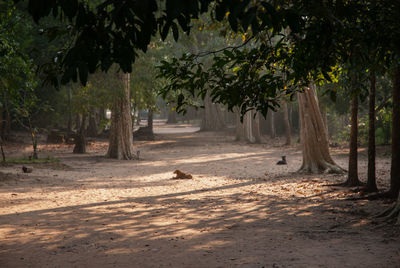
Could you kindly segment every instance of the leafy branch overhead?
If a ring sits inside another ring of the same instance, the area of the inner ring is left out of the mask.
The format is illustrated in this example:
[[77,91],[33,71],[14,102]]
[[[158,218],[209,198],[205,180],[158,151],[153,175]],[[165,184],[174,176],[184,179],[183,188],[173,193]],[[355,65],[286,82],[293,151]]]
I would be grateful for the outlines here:
[[[98,68],[106,72],[115,62],[125,72],[131,72],[133,63],[138,56],[138,50],[146,51],[152,38],[158,35],[164,40],[171,31],[175,40],[179,39],[180,29],[185,33],[191,32],[192,19],[197,19],[202,14],[208,13],[214,21],[226,20],[233,32],[247,33],[258,38],[251,48],[243,49],[224,49],[220,55],[215,55],[211,69],[196,63],[195,57],[185,56],[181,58],[182,62],[163,63],[164,75],[168,75],[173,83],[167,90],[181,90],[185,88],[192,94],[205,95],[204,88],[210,88],[214,101],[227,104],[231,108],[243,102],[242,112],[253,107],[265,113],[268,108],[276,107],[278,103],[277,98],[286,90],[290,94],[294,85],[301,85],[311,78],[317,79],[321,76],[329,81],[331,69],[341,63],[351,67],[359,65],[366,69],[375,64],[389,66],[398,61],[400,28],[398,21],[400,4],[396,1],[330,1],[302,0],[298,1],[210,0],[121,1],[116,0],[89,2],[82,0],[65,1],[61,0],[29,0],[29,10],[36,22],[50,14],[69,23],[70,32],[75,36],[74,41],[70,48],[59,54],[62,76],[61,82],[65,83],[71,80],[86,83],[89,73],[94,73]],[[185,103],[184,95],[180,94],[178,101],[180,105]],[[285,82],[278,74],[280,68],[287,78]],[[270,40],[262,40],[261,35],[268,35]],[[172,78],[174,73],[183,77]],[[200,94],[193,91],[200,90]]]
[[79,78],[81,82],[85,85],[89,73],[93,73],[99,68],[103,71],[107,71],[113,63],[117,63],[124,72],[131,72],[133,63],[137,56],[137,50],[146,51],[152,37],[159,33],[164,40],[171,30],[176,41],[179,37],[178,24],[185,34],[190,32],[191,20],[208,11],[211,6],[216,19],[222,21],[227,13],[230,27],[235,31],[246,31],[250,26],[254,35],[265,29],[273,28],[275,32],[279,32],[283,28],[289,26],[294,29],[299,28],[291,23],[296,21],[294,13],[263,0],[260,5],[253,1],[248,0],[222,1],[205,0],[127,1],[120,1],[114,0],[102,1],[98,4],[81,0],[63,1],[29,0],[29,10],[36,22],[45,17],[52,15],[70,23],[68,27],[75,36],[73,46],[58,55],[62,69],[62,82],[75,81]]
[[[266,116],[267,110],[271,109],[275,110],[279,105],[280,100],[282,96],[292,96],[296,89],[292,80],[292,75],[289,71],[283,75],[279,63],[284,63],[287,59],[289,51],[288,47],[284,42],[280,42],[275,46],[271,46],[265,43],[258,45],[263,41],[259,40],[250,44],[252,48],[239,49],[238,47],[234,47],[228,48],[214,52],[194,54],[184,54],[179,59],[174,58],[170,61],[162,61],[158,68],[161,76],[169,79],[169,83],[163,88],[162,93],[164,96],[171,92],[183,90],[190,92],[193,97],[199,97],[204,98],[209,90],[214,102],[225,104],[230,111],[235,107],[241,107],[242,114],[249,110],[254,109],[261,111],[264,116]],[[212,65],[208,68],[204,68],[203,64],[199,62],[199,58],[213,53]],[[182,109],[186,102],[184,94],[181,94],[177,102],[178,111]]]

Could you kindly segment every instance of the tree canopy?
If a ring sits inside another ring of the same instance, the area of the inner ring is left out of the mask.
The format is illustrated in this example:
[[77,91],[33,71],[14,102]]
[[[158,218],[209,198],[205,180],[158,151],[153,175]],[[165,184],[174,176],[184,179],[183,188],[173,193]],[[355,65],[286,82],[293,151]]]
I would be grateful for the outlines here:
[[[67,22],[68,26],[61,26],[51,32],[63,33],[68,32],[74,36],[73,42],[65,49],[59,52],[57,56],[63,83],[80,80],[85,85],[89,73],[94,73],[98,68],[106,72],[114,62],[125,72],[131,72],[133,63],[138,55],[138,50],[146,51],[152,38],[158,34],[165,39],[170,31],[176,41],[179,37],[178,25],[184,33],[189,33],[192,25],[191,20],[204,13],[208,13],[214,21],[227,21],[234,32],[247,33],[244,49],[228,48],[211,54],[215,56],[213,67],[206,73],[195,60],[200,55],[184,55],[180,61],[163,62],[164,75],[171,76],[178,73],[182,80],[176,82],[180,87],[184,82],[187,89],[191,92],[203,86],[205,81],[211,81],[214,85],[212,97],[216,101],[226,103],[230,107],[243,105],[243,111],[250,107],[264,111],[277,105],[276,98],[282,95],[289,95],[310,79],[317,80],[321,77],[329,81],[337,64],[346,64],[351,67],[358,66],[366,70],[372,66],[390,67],[397,62],[400,49],[398,19],[400,12],[399,3],[391,1],[286,1],[224,0],[216,1],[212,0],[120,1],[115,0],[103,1],[63,1],[29,0],[29,11],[37,22],[50,14]],[[185,102],[180,94],[179,104]],[[286,82],[281,79],[283,72]],[[286,87],[282,93],[283,83]]]

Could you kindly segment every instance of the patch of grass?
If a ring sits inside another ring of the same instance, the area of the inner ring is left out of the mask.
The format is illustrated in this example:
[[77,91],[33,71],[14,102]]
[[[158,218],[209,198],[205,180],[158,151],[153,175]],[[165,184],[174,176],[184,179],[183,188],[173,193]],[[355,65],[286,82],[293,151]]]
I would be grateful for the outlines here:
[[26,164],[45,163],[59,163],[60,161],[58,158],[54,158],[50,156],[45,157],[47,158],[31,159],[25,157],[23,158],[16,158],[6,159],[6,163],[11,164]]

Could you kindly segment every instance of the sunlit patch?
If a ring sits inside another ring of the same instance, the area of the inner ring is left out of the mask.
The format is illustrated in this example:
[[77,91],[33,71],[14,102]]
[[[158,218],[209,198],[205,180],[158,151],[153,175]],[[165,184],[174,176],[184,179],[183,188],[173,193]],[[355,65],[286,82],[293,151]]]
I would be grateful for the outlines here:
[[220,240],[214,239],[216,240],[209,241],[200,245],[196,245],[192,247],[191,251],[197,250],[201,250],[213,248],[222,247],[226,245],[230,245],[230,242],[225,240]]
[[106,254],[113,254],[117,255],[120,254],[131,254],[132,252],[132,250],[128,248],[115,248],[113,249],[108,249],[103,252]]
[[231,159],[234,161],[242,161],[249,157],[252,157],[255,161],[258,157],[263,159],[264,161],[270,158],[265,155],[265,153],[227,153],[223,154],[216,154],[208,155],[210,154],[195,157],[197,158],[189,158],[178,160],[175,161],[176,164],[191,163],[202,163],[215,161],[222,160]]

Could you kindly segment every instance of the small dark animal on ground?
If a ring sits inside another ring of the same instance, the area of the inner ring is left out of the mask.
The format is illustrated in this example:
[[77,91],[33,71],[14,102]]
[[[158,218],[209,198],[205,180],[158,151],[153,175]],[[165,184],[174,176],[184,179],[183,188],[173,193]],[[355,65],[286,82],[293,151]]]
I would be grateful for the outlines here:
[[282,156],[282,160],[278,161],[277,164],[278,165],[286,165],[287,164],[286,157],[287,156]]
[[24,173],[30,173],[34,170],[33,169],[29,167],[23,166],[22,169]]
[[191,179],[193,178],[191,174],[188,174],[183,172],[179,170],[175,170],[173,173],[177,175],[171,179]]

